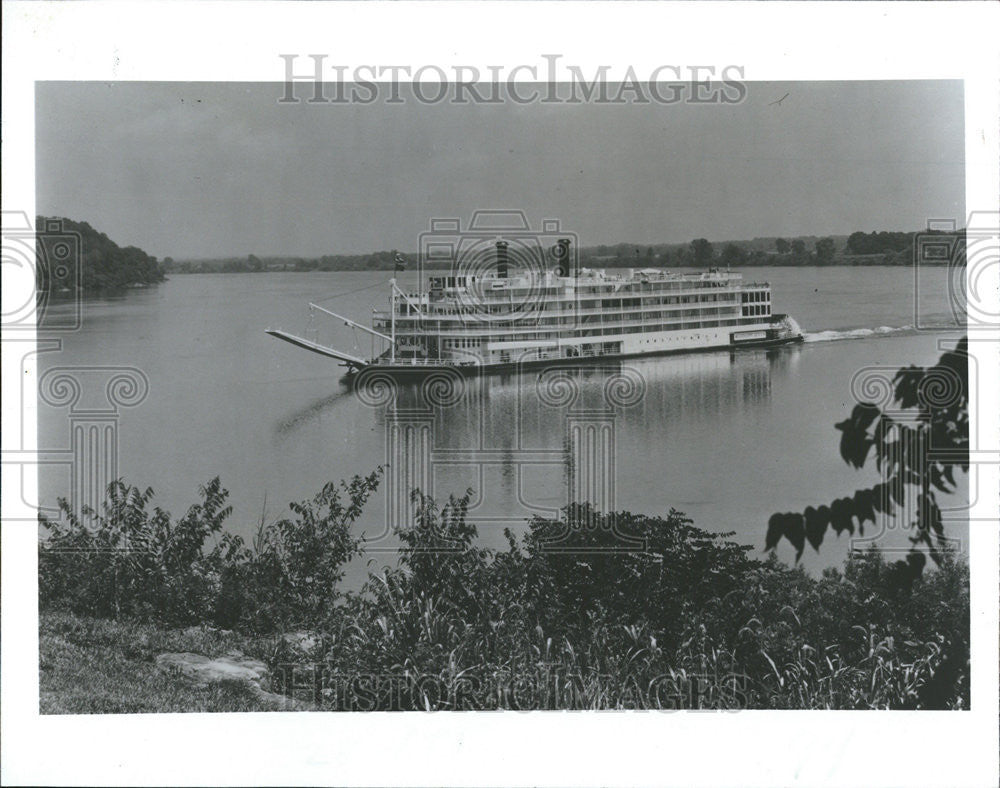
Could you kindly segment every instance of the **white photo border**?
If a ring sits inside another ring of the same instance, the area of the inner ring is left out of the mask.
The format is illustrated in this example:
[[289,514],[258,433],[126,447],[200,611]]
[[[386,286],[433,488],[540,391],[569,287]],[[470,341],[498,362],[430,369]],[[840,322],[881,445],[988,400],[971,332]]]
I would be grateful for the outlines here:
[[[563,712],[40,716],[38,712],[37,533],[33,526],[9,519],[32,517],[3,477],[2,584],[2,777],[6,784],[549,785],[666,784],[679,785],[985,785],[998,783],[998,464],[983,465],[970,542],[972,589],[972,710],[965,712],[905,712],[569,713]],[[34,85],[36,80],[282,81],[281,53],[327,53],[338,63],[509,65],[540,62],[543,54],[557,52],[586,71],[611,63],[611,80],[631,65],[642,74],[661,64],[743,66],[745,80],[962,79],[966,90],[966,209],[998,211],[998,78],[995,36],[1000,16],[993,3],[385,3],[8,2],[3,5],[2,207],[34,213]],[[1000,449],[997,400],[999,331],[979,331],[969,345],[982,373],[983,388],[973,394],[974,429]],[[34,400],[20,401],[21,351],[10,350],[5,338],[2,360],[4,449],[24,428],[26,447],[34,446]],[[998,293],[996,269],[989,286]]]

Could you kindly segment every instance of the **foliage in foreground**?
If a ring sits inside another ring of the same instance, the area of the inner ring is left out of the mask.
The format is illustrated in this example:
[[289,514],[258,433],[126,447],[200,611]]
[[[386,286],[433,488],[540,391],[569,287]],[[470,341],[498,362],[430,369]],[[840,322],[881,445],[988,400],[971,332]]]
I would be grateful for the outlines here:
[[747,548],[700,530],[676,510],[664,518],[598,514],[585,507],[571,507],[561,521],[534,520],[521,544],[508,535],[509,549],[496,554],[475,545],[475,529],[464,516],[469,498],[453,499],[438,513],[431,500],[418,497],[417,525],[404,533],[399,566],[372,575],[363,593],[348,600],[324,626],[324,643],[308,655],[275,654],[276,669],[284,665],[288,690],[306,691],[332,708],[555,708],[954,708],[966,703],[968,622],[966,569],[952,561],[919,579],[899,575],[876,553],[853,557],[843,572],[829,571],[819,580],[776,563],[750,559]]
[[[899,570],[919,574],[926,562],[925,553],[917,548],[922,546],[937,564],[949,546],[936,493],[953,493],[957,487],[955,471],[969,472],[968,340],[963,336],[952,350],[944,352],[936,364],[925,368],[913,365],[899,369],[891,381],[889,401],[881,405],[863,401],[854,407],[850,417],[835,425],[841,434],[839,450],[844,461],[860,470],[872,454],[881,482],[819,507],[808,506],[803,513],[775,513],[769,520],[765,548],[773,548],[785,537],[795,548],[799,558],[807,541],[817,551],[830,528],[839,536],[845,531],[853,535],[856,521],[859,533],[863,536],[865,522],[877,523],[879,517],[904,517],[908,499],[915,504],[911,550],[905,561],[898,562]],[[871,388],[880,389],[883,383],[876,382]]]
[[520,541],[508,532],[508,548],[497,552],[478,545],[476,528],[467,518],[469,497],[451,498],[440,510],[430,498],[414,494],[415,524],[401,531],[398,565],[372,569],[359,593],[338,588],[347,562],[363,554],[363,544],[350,530],[379,478],[375,475],[325,487],[314,500],[291,506],[292,516],[262,527],[251,545],[221,530],[230,509],[217,479],[202,488],[203,500],[178,521],[151,505],[152,493],[114,483],[102,511],[76,518],[66,509],[63,523],[45,522],[50,533],[39,543],[41,609],[69,610],[78,615],[179,625],[198,623],[236,629],[252,637],[305,628],[316,634],[315,642],[277,638],[267,653],[273,687],[327,709],[634,708],[964,708],[968,706],[969,591],[967,566],[945,555],[936,571],[906,572],[874,552],[851,556],[843,570],[828,570],[818,579],[775,561],[758,561],[726,534],[710,534],[674,510],[663,518],[570,507],[559,520],[534,519]]
[[361,541],[349,529],[377,485],[380,470],[366,477],[355,476],[350,482],[328,483],[312,500],[289,505],[291,516],[266,525],[262,520],[251,546],[240,537],[222,530],[231,512],[227,494],[217,477],[200,489],[202,500],[177,521],[159,507],[150,508],[154,491],[125,485],[121,480],[110,484],[100,513],[85,507],[78,515],[65,500],[60,498],[61,519],[40,518],[48,536],[41,540],[38,565],[41,608],[64,609],[83,615],[116,618],[124,616],[176,625],[210,622],[226,628],[239,627],[249,631],[268,631],[322,620],[339,600],[338,586],[348,561],[359,554]]

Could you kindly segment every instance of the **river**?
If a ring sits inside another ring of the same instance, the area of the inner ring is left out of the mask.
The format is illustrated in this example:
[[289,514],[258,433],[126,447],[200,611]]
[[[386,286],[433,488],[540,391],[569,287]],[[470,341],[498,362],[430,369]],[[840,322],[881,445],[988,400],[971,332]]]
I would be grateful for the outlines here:
[[[359,397],[341,384],[338,365],[266,336],[267,326],[306,332],[307,302],[353,291],[323,304],[367,324],[372,306],[384,308],[386,272],[177,275],[156,287],[83,303],[79,330],[39,335],[59,345],[38,354],[40,378],[64,366],[86,386],[101,388],[118,367],[134,368],[140,391],[120,396],[106,434],[117,448],[117,474],[131,483],[155,488],[157,503],[177,515],[197,499],[197,487],[218,474],[232,495],[231,529],[250,538],[260,518],[281,517],[290,501],[312,497],[324,484],[389,463],[389,481],[367,507],[358,528],[371,539],[369,549],[390,562],[395,541],[386,529],[405,487],[417,482],[439,497],[474,489],[471,515],[485,543],[502,547],[504,527],[522,528],[532,514],[549,515],[566,503],[568,484],[594,483],[604,505],[656,516],[676,507],[708,531],[735,531],[737,540],[761,547],[769,514],[822,504],[879,480],[871,467],[856,472],[839,458],[836,423],[853,407],[852,378],[864,369],[931,363],[961,335],[952,330],[920,330],[924,325],[953,325],[947,268],[922,270],[919,282],[910,268],[867,267],[747,269],[745,279],[772,282],[774,310],[792,314],[807,333],[805,344],[768,351],[750,349],[624,361],[611,370],[577,369],[539,380],[538,373],[469,380],[428,400],[418,388],[404,388],[391,402]],[[65,459],[73,447],[73,424],[87,416],[83,395],[76,405],[57,398],[39,402],[39,447]],[[39,502],[48,507],[73,488],[72,464],[55,460],[40,467]],[[841,563],[851,542],[830,533],[817,554],[809,546],[801,560],[810,571]],[[325,317],[319,339],[368,356],[371,340]],[[962,508],[967,486],[945,499],[948,535],[967,543]],[[607,448],[595,462],[574,454],[572,432],[596,436]],[[876,535],[888,548],[905,548],[907,533],[897,527]],[[400,275],[401,287],[417,288],[415,273]],[[54,317],[75,307],[63,303],[50,308]],[[792,562],[794,552],[784,543],[778,555]],[[349,578],[355,583],[363,568],[355,566]],[[607,387],[609,373],[621,385]]]

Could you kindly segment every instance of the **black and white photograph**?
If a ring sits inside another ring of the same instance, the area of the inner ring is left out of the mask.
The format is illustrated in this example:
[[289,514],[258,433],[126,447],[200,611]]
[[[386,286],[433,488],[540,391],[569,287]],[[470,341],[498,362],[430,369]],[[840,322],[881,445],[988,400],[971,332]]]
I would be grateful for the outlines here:
[[[5,782],[196,784],[867,784],[990,785],[997,776],[997,344],[999,340],[996,65],[981,52],[915,63],[944,9],[898,11],[900,63],[890,67],[867,49],[891,23],[859,12],[860,62],[833,64],[799,40],[786,54],[731,37],[756,4],[708,4],[734,14],[717,36],[702,4],[643,4],[618,16],[607,4],[543,3],[544,19],[572,19],[575,40],[535,19],[517,40],[530,9],[427,4],[426,17],[467,33],[450,51],[442,35],[395,50],[407,26],[382,40],[383,22],[419,19],[422,4],[287,4],[214,3],[189,52],[171,34],[197,18],[196,3],[117,14],[111,3],[4,5],[3,424],[4,731],[35,751],[5,749]],[[193,59],[227,6],[249,12],[247,63]],[[685,13],[697,40],[655,49],[643,24],[668,18]],[[42,751],[77,730],[76,769],[43,764]],[[793,11],[788,37],[817,35],[831,8],[806,21],[804,4],[781,4]],[[110,26],[71,46],[62,43],[88,7]],[[594,58],[586,43],[636,34],[639,42]],[[143,19],[146,63],[125,40]],[[34,71],[11,76],[34,36]],[[998,15],[985,5],[955,11],[978,23]],[[480,52],[461,20],[482,24]],[[326,45],[308,26],[330,23]]]

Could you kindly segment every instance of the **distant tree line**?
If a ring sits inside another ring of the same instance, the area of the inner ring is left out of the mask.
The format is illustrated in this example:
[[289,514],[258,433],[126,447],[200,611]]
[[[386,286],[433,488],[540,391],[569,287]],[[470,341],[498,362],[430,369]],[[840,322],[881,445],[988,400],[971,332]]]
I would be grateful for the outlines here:
[[[584,264],[601,263],[605,267],[637,267],[644,264],[666,267],[754,266],[835,265],[911,265],[914,259],[915,232],[858,232],[848,236],[761,239],[722,243],[721,249],[705,238],[695,239],[688,244],[669,247],[633,247],[631,258],[618,247],[613,254],[601,254],[607,247],[598,247],[598,254],[587,249],[583,254]],[[925,235],[957,235],[938,231],[925,231]],[[959,242],[964,242],[964,231],[957,231]],[[947,263],[950,259],[942,258],[940,262]]]
[[[152,256],[134,246],[121,247],[87,223],[41,216],[37,216],[36,248],[39,263],[36,267],[38,295],[68,295],[78,293],[115,292],[134,287],[150,285],[164,280],[164,267]],[[50,230],[54,222],[62,223],[58,231]]]
[[[176,262],[170,258],[166,258],[164,262],[168,273],[255,273],[273,271],[335,271],[394,270],[396,252],[391,250],[361,255],[325,255],[318,258],[284,257],[279,256],[261,257],[252,254],[239,258],[226,258]],[[411,260],[417,260],[417,255],[403,255]]]
[[[701,237],[685,244],[636,245],[627,243],[586,247],[579,250],[580,266],[590,268],[663,268],[731,266],[868,265],[908,265],[912,263],[915,232],[857,232],[847,236],[805,236],[788,239],[779,237],[715,243]],[[329,271],[394,270],[395,250],[359,255],[326,255],[317,258],[249,256],[176,262],[168,258],[163,262],[168,273],[252,273],[270,271]],[[411,253],[404,255],[412,267],[418,266],[419,254]]]
[[802,265],[826,265],[839,263],[837,244],[833,237],[813,239],[810,247],[804,239],[798,238],[790,241],[782,238],[772,239],[771,248],[763,248],[756,242],[726,242],[718,246],[704,238],[695,239],[688,244],[665,247],[631,247],[631,256],[619,249],[610,254],[602,253],[607,247],[584,250],[581,255],[581,263],[587,267],[689,267],[702,268],[716,266],[736,267],[745,266]]

